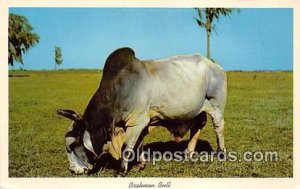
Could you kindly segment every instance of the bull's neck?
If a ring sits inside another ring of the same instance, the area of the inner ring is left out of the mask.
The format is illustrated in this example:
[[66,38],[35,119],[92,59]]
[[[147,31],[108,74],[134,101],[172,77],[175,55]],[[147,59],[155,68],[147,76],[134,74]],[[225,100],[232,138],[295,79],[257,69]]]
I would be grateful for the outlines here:
[[102,150],[103,144],[110,140],[110,123],[112,119],[107,113],[107,111],[103,105],[101,99],[102,98],[99,92],[99,90],[97,90],[97,91],[91,99],[83,115],[83,118],[86,122],[87,131],[90,133],[90,136],[94,149],[98,155]]
[[83,116],[84,120],[88,123],[88,127],[98,128],[99,129],[101,127],[108,127],[109,124],[108,124],[111,120],[113,118],[109,118],[112,117],[108,114],[107,105],[108,104],[103,101],[103,95],[102,97],[99,89],[98,89],[91,99],[85,111]]

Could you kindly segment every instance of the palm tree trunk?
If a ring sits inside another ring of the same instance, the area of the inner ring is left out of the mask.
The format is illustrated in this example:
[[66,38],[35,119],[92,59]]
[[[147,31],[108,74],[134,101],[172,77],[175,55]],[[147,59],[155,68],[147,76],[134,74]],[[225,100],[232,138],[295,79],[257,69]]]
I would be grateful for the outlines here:
[[209,17],[207,16],[206,28],[207,38],[207,58],[211,59],[210,48],[210,42],[211,28],[211,19],[207,18]]
[[207,56],[210,60],[211,59],[210,54],[210,33],[211,32],[207,31]]
[[55,72],[57,69],[57,64],[55,62]]

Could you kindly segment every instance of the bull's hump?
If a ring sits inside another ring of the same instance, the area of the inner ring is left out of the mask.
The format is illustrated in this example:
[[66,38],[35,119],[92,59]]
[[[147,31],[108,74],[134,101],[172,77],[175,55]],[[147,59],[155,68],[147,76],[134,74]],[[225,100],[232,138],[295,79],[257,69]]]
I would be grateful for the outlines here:
[[114,76],[118,73],[123,69],[134,62],[136,60],[135,53],[132,49],[128,47],[124,47],[116,50],[109,55],[105,63],[104,69],[103,71],[104,75],[102,76]]
[[110,61],[115,59],[118,58],[134,57],[135,56],[135,52],[133,51],[134,50],[128,47],[126,47],[118,49],[111,53],[107,59],[107,61]]

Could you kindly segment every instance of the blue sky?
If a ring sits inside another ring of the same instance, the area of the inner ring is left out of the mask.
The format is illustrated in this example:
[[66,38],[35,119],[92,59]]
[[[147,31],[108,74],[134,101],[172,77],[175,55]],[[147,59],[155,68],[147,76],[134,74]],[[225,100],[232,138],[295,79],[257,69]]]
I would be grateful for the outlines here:
[[[206,36],[204,28],[199,28],[194,18],[197,17],[197,11],[191,8],[174,9],[158,8],[10,8],[10,13],[16,13],[26,16],[36,32],[40,35],[40,43],[24,55],[24,68],[36,70],[43,69],[54,69],[54,46],[62,47],[63,65],[59,68],[98,68],[102,68],[107,57],[113,50],[126,46],[133,48],[138,59],[157,59],[179,54],[200,53],[206,56]],[[222,17],[217,25],[217,34],[213,33],[211,39],[211,56],[222,66],[227,70],[293,70],[293,9],[241,9],[240,13],[233,13],[231,17]],[[18,69],[21,64],[15,63],[14,69]]]

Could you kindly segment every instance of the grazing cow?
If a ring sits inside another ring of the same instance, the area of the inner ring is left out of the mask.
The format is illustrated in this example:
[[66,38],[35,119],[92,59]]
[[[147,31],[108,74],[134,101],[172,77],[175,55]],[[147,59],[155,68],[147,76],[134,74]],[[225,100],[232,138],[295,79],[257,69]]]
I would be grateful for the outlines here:
[[83,115],[73,110],[58,110],[58,114],[73,120],[70,131],[65,136],[67,153],[70,164],[70,169],[77,174],[83,173],[93,169],[93,164],[104,154],[108,152],[117,159],[121,159],[121,167],[118,175],[123,176],[127,173],[128,167],[128,163],[127,159],[131,156],[132,150],[140,147],[144,136],[147,134],[148,127],[153,126],[165,126],[177,139],[182,137],[190,128],[191,132],[191,139],[187,147],[187,151],[193,152],[202,128],[205,124],[206,120],[206,113],[211,115],[217,138],[218,147],[218,151],[224,150],[224,123],[223,114],[225,106],[227,93],[227,83],[225,71],[218,65],[212,62],[208,59],[198,54],[174,56],[166,59],[146,61],[141,61],[136,58],[133,50],[129,48],[121,48],[110,54],[106,61],[103,72],[103,76],[99,87],[90,101]]

